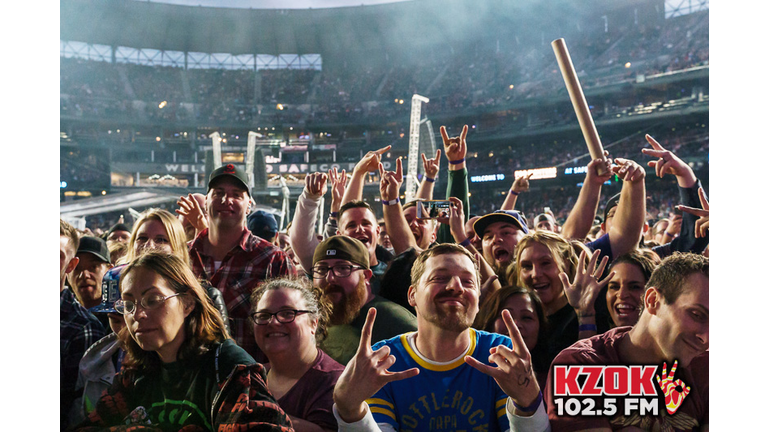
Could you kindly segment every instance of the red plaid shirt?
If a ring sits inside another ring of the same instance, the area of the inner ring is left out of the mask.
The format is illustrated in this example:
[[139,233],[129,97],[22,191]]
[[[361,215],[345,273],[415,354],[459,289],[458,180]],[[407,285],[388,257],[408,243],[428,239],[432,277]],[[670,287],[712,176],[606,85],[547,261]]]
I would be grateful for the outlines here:
[[250,294],[259,283],[268,278],[298,274],[292,262],[280,248],[254,235],[250,231],[245,230],[238,244],[223,259],[219,268],[215,270],[213,257],[204,254],[204,246],[208,241],[208,232],[206,228],[189,244],[192,269],[197,278],[205,279],[221,291],[229,314],[232,337],[239,345],[258,361],[267,361],[255,341],[252,328],[248,321],[248,316],[251,307]]

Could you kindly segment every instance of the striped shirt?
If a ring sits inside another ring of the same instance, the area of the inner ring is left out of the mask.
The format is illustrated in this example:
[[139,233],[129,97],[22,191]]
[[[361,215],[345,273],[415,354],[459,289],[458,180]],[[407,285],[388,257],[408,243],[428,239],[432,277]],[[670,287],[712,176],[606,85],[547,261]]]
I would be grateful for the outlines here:
[[190,256],[193,273],[199,278],[204,279],[221,291],[228,311],[232,336],[235,341],[259,362],[266,362],[266,358],[255,343],[252,327],[247,321],[251,306],[250,294],[259,283],[268,278],[297,274],[296,270],[292,262],[282,250],[273,244],[245,230],[238,244],[229,251],[216,269],[213,257],[204,253],[208,241],[208,228],[199,234],[190,244]]

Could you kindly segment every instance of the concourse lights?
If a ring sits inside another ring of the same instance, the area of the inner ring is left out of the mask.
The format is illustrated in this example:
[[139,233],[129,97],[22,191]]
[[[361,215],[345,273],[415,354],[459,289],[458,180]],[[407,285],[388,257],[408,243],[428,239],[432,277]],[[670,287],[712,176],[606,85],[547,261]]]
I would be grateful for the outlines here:
[[509,88],[510,90],[514,88],[514,85],[510,84],[512,85],[509,85]]
[[156,139],[157,142],[160,142],[161,141],[161,137],[157,136]]
[[276,108],[279,110],[283,110],[284,108],[282,104],[277,104]]
[[167,107],[167,101],[163,101],[158,105],[159,109],[163,109],[166,105]]
[[631,66],[631,62],[628,62],[624,64],[625,68],[630,68]]

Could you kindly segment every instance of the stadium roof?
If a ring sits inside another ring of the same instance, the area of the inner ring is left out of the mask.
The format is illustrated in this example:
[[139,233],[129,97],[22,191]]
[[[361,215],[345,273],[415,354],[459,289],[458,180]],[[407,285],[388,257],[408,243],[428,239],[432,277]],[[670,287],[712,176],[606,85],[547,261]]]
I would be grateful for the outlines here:
[[[320,54],[324,57],[349,58],[349,54],[388,53],[389,57],[407,51],[452,47],[479,36],[498,38],[510,37],[496,34],[501,30],[540,40],[561,37],[563,31],[576,28],[580,19],[584,23],[603,22],[598,18],[611,10],[634,5],[646,9],[660,5],[663,12],[663,0],[592,0],[587,9],[582,3],[569,0],[415,0],[352,7],[309,9],[249,9],[191,6],[132,0],[61,0],[60,5],[60,40],[129,47],[188,52],[244,54]],[[313,0],[321,3],[352,0]],[[183,0],[200,4],[203,0]],[[356,0],[357,4],[371,2],[367,0]]]
[[[411,0],[151,0],[156,3],[163,3],[179,5],[226,8],[261,9],[310,9],[343,7],[392,3]],[[146,2],[148,0],[133,0]]]

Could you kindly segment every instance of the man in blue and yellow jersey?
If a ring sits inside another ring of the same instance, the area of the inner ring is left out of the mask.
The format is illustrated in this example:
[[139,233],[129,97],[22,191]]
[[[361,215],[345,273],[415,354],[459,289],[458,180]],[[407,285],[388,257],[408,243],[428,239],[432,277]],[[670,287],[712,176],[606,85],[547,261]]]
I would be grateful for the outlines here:
[[375,309],[369,310],[358,350],[337,382],[334,393],[334,412],[339,424],[339,431],[380,431],[475,430],[496,431],[519,430],[542,431],[550,430],[539,387],[533,373],[530,355],[508,310],[502,314],[512,338],[470,328],[478,309],[480,288],[477,262],[467,250],[455,244],[440,244],[421,253],[413,265],[408,300],[417,312],[417,330],[378,343],[371,347],[371,334],[376,314]]

